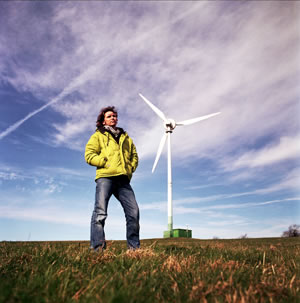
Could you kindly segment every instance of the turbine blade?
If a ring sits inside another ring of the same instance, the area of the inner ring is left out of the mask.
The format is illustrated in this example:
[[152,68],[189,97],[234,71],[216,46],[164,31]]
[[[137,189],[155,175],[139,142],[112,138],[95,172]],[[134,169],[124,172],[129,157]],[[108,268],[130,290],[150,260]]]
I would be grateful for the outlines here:
[[157,152],[157,153],[154,164],[152,169],[152,173],[153,173],[155,169],[161,154],[167,138],[167,133],[165,133],[161,139]]
[[167,118],[165,116],[163,112],[154,105],[140,93],[139,94],[139,95],[152,109],[163,121],[167,122]]
[[211,114],[204,116],[203,116],[196,118],[191,119],[182,121],[181,122],[177,122],[176,125],[188,125],[204,120],[220,114],[222,112],[219,112]]

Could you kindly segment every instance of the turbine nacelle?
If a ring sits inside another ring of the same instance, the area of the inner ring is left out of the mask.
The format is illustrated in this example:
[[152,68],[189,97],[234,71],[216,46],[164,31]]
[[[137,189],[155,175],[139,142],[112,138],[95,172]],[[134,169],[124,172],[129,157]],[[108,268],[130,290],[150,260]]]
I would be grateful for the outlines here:
[[164,126],[167,132],[170,131],[174,130],[176,126],[175,120],[171,119],[168,118],[166,122],[165,120]]

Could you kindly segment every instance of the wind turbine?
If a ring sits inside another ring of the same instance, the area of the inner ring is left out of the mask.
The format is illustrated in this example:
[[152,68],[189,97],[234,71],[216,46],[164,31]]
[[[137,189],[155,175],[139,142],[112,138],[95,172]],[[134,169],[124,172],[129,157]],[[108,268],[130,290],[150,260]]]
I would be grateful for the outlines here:
[[158,116],[163,120],[165,129],[165,133],[161,139],[157,152],[152,171],[153,174],[163,149],[166,141],[168,141],[168,230],[166,233],[168,238],[173,236],[173,216],[172,193],[172,172],[171,149],[171,134],[176,126],[180,126],[189,125],[212,117],[221,113],[219,112],[215,113],[179,122],[176,122],[172,119],[166,117],[163,112],[159,109],[147,99],[140,93],[138,94]]

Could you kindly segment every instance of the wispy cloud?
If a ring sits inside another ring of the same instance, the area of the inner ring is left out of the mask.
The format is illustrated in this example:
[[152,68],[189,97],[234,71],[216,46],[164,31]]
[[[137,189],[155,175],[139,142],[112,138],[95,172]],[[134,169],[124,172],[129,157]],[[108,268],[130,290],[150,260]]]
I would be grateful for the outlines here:
[[[210,201],[209,199],[216,201],[216,197],[210,197],[206,199],[197,198],[197,197],[192,198],[183,200],[174,200],[174,212],[178,214],[197,213],[201,214],[205,212],[214,210],[235,209],[248,208],[268,205],[270,204],[291,202],[295,202],[300,203],[300,195],[299,197],[295,197],[265,201],[257,202],[244,202],[232,204],[228,204],[224,203],[215,205],[191,207],[187,205],[198,203]],[[163,212],[167,212],[166,202],[157,202],[149,204],[142,204],[141,207],[142,210],[158,210]]]
[[[26,117],[16,122],[0,133],[0,140],[2,139],[21,126],[25,122],[45,109],[64,98],[89,81],[96,78],[101,74],[101,70],[105,70],[109,64],[119,56],[139,43],[143,43],[144,40],[148,39],[163,27],[167,26],[171,23],[179,21],[187,17],[191,14],[193,14],[200,8],[201,4],[195,4],[193,7],[186,10],[162,24],[159,24],[147,31],[143,31],[134,36],[128,41],[122,43],[118,48],[114,48],[99,60],[98,53],[93,57],[93,61],[88,68],[86,68],[77,76],[71,80],[67,87],[63,89],[61,93],[44,105],[28,114]],[[82,127],[78,122],[76,124],[71,122],[68,127],[64,127],[64,133],[61,132],[57,137],[58,142],[64,141],[70,137],[70,134],[78,134],[78,129],[86,129],[86,127]],[[83,13],[74,7],[71,13],[67,11],[67,16],[75,18],[75,14]],[[62,21],[62,12],[58,11],[55,21]],[[97,23],[93,29],[94,30],[98,31]],[[61,130],[58,126],[57,130]],[[71,24],[67,25],[71,27]],[[73,22],[72,18],[71,22]],[[68,112],[70,112],[69,108]]]
[[286,190],[290,191],[292,190],[300,194],[299,188],[300,184],[300,175],[298,169],[294,169],[289,173],[282,178],[279,182],[272,183],[262,188],[256,188],[252,190],[248,191],[212,195],[204,197],[192,197],[181,199],[177,199],[175,203],[180,204],[202,203],[204,202],[219,201],[246,196],[265,195],[282,191]]
[[228,204],[209,206],[204,208],[205,210],[209,210],[228,209],[250,208],[251,207],[263,206],[278,203],[295,202],[299,203],[300,201],[300,197],[292,197],[294,198],[279,199],[261,202],[240,203],[236,204]]
[[236,170],[240,168],[252,168],[264,166],[268,166],[276,163],[288,160],[298,159],[300,164],[300,136],[293,137],[282,137],[277,144],[272,143],[267,146],[257,150],[248,151],[243,154],[236,159],[228,159],[224,164],[227,170]]
[[[28,169],[24,172],[20,167],[14,166],[2,166],[0,163],[0,179],[9,180],[21,180],[34,179],[32,180],[40,179],[47,180],[48,184],[53,178],[66,178],[70,180],[74,179],[78,180],[79,179],[86,179],[92,175],[87,170],[71,169],[73,168],[54,166],[38,166],[31,168],[33,169]],[[53,176],[49,179],[44,176]]]
[[60,223],[65,224],[76,225],[85,227],[89,225],[89,218],[88,214],[84,214],[77,212],[72,213],[69,209],[68,211],[54,207],[41,208],[17,207],[4,206],[0,206],[0,218],[6,218],[24,220],[33,220],[49,222],[54,223]]

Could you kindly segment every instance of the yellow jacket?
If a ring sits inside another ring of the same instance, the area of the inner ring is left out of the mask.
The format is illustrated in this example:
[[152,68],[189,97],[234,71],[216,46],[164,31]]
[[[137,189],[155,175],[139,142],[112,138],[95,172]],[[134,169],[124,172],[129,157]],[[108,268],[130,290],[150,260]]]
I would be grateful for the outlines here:
[[138,163],[138,157],[136,148],[128,134],[121,129],[121,133],[118,144],[111,134],[103,128],[97,130],[90,138],[86,145],[85,154],[85,159],[88,164],[97,167],[96,172],[96,179],[103,177],[109,177],[121,175],[127,175],[130,180],[134,171],[136,170]]

